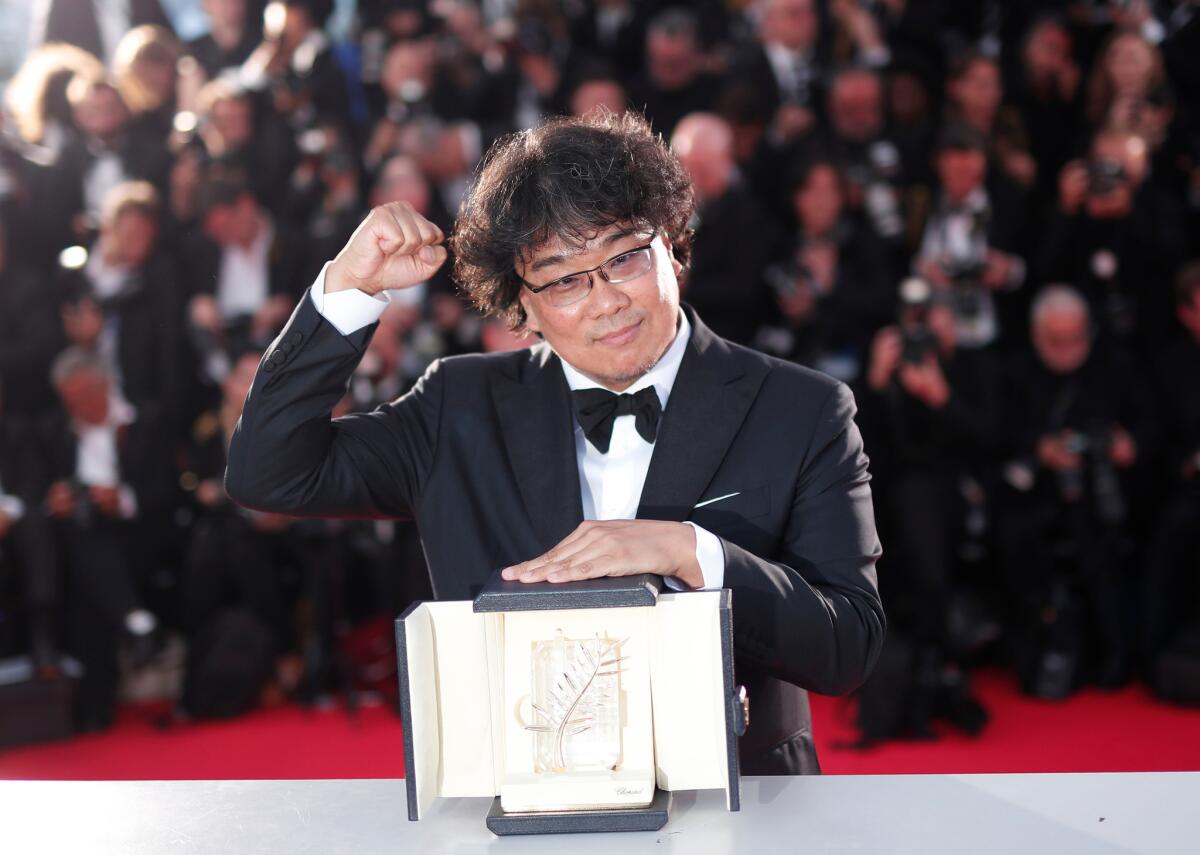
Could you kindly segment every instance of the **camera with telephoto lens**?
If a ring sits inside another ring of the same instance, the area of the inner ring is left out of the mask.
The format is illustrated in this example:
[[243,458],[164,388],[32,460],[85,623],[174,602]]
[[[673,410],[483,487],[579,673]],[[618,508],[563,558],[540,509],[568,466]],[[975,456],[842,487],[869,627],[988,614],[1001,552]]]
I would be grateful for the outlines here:
[[1065,445],[1069,452],[1085,457],[1086,476],[1083,470],[1062,470],[1057,473],[1060,493],[1067,501],[1077,501],[1089,492],[1095,514],[1099,520],[1109,524],[1121,524],[1126,518],[1126,505],[1118,474],[1110,458],[1112,443],[1112,431],[1110,425],[1095,421],[1084,431],[1073,431],[1067,437]]
[[943,266],[943,271],[950,283],[950,296],[955,315],[967,319],[974,319],[982,312],[984,288],[982,278],[985,268],[984,263],[976,259],[952,259]]
[[1089,196],[1100,197],[1107,196],[1123,185],[1126,181],[1128,176],[1123,166],[1119,161],[1111,159],[1099,159],[1088,163],[1087,170],[1087,192]]
[[930,310],[933,304],[933,290],[929,283],[922,279],[914,277],[905,280],[900,287],[899,327],[902,341],[902,361],[912,364],[919,364],[924,362],[928,355],[936,351],[936,340],[928,322]]
[[764,277],[769,285],[781,299],[789,299],[801,293],[813,293],[812,273],[805,265],[794,261],[769,265],[764,271]]
[[71,479],[68,483],[73,498],[71,519],[77,527],[83,529],[91,528],[99,515],[91,496],[88,485],[76,479]]

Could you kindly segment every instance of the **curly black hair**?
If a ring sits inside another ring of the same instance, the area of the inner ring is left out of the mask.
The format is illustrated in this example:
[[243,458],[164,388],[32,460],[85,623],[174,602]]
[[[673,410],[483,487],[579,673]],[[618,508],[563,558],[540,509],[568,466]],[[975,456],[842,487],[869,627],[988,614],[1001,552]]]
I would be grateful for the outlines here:
[[474,304],[486,314],[498,316],[514,330],[520,330],[527,320],[519,299],[522,283],[515,270],[515,263],[554,237],[580,247],[609,225],[628,226],[666,235],[677,260],[686,265],[690,257],[691,231],[688,226],[694,209],[692,185],[680,162],[642,116],[631,111],[620,115],[601,110],[584,117],[556,118],[539,127],[514,134],[497,141],[487,153],[460,208],[451,241],[455,278]]

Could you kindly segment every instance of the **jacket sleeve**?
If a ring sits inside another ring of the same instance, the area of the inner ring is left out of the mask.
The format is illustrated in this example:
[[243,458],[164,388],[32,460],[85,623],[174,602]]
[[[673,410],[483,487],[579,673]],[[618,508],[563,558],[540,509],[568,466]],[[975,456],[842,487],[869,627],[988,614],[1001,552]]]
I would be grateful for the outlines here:
[[850,390],[840,383],[825,401],[807,449],[776,561],[767,560],[723,539],[726,560],[725,585],[733,589],[733,600],[738,615],[734,630],[740,656],[780,679],[825,694],[843,694],[859,686],[870,673],[882,645],[886,625],[874,567],[881,553],[874,520],[866,455],[854,420],[855,406]]
[[331,419],[331,412],[342,396],[376,326],[344,336],[319,314],[306,293],[288,323],[262,359],[230,445],[225,483],[229,496],[245,507],[299,516],[410,517],[434,460],[442,400],[443,374],[437,362],[408,394],[371,412]]

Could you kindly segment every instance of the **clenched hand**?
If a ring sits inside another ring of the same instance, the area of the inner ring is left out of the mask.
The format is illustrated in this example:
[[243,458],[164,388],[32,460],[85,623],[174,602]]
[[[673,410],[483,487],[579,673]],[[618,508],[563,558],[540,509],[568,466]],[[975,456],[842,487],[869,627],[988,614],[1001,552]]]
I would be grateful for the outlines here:
[[407,202],[393,202],[373,209],[358,227],[328,269],[325,284],[326,293],[357,288],[371,296],[386,290],[403,289],[428,280],[448,258],[442,230],[420,214]]

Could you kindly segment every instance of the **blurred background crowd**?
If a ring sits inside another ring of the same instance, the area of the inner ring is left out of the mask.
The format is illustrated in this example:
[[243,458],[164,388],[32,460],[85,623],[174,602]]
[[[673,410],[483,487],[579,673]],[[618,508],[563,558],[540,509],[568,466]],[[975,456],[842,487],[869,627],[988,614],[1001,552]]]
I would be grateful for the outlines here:
[[[1055,699],[1086,683],[1115,687],[1143,678],[1165,698],[1200,700],[1200,98],[1200,3],[1163,0],[703,0],[691,3],[615,0],[36,0],[20,33],[5,32],[7,78],[0,149],[0,656],[29,656],[38,680],[78,679],[78,726],[105,728],[120,690],[174,656],[168,691],[191,717],[233,715],[266,699],[388,691],[395,674],[389,620],[428,588],[417,532],[406,522],[298,520],[234,507],[221,487],[227,442],[262,354],[303,294],[371,206],[402,199],[448,231],[477,161],[493,140],[557,114],[636,108],[675,149],[696,185],[695,250],[682,290],[707,325],[732,340],[832,374],[855,388],[885,554],[878,571],[891,622],[888,646],[858,710],[864,740],[927,732],[937,717],[976,732],[988,717],[970,693],[969,668],[986,661],[1015,669],[1026,692]],[[396,295],[338,410],[365,410],[403,393],[438,356],[530,344],[465,303],[448,277]]]

